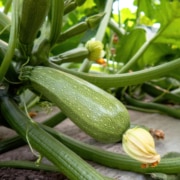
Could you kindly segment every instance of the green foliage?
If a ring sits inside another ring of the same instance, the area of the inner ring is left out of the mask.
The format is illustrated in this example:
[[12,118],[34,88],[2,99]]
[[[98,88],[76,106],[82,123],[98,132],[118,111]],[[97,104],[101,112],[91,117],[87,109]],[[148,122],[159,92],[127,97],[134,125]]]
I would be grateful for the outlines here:
[[[134,29],[129,33],[125,35],[121,38],[120,42],[117,47],[118,51],[117,52],[116,60],[120,62],[127,63],[130,58],[135,54],[145,41],[145,30],[141,28],[136,28],[138,29]],[[120,48],[120,52],[119,50]]]
[[1,0],[0,3],[0,7],[3,7],[5,5],[6,1],[7,0]]
[[[121,26],[126,26],[123,28],[127,30],[127,32],[120,40],[119,44],[117,47],[117,52],[116,61],[120,62],[127,63],[134,54],[138,53],[138,49],[150,38],[153,36],[157,36],[154,40],[150,42],[148,46],[142,54],[137,60],[132,69],[135,70],[145,67],[155,65],[172,60],[173,59],[179,57],[179,52],[180,43],[179,45],[180,29],[179,25],[180,23],[180,14],[179,12],[180,2],[175,0],[171,1],[164,0],[158,1],[150,0],[152,1],[141,1],[137,0],[133,2],[137,7],[136,17],[132,14],[130,10],[124,8],[121,12],[121,19],[123,19]],[[130,18],[132,23],[133,22],[136,24],[130,26],[127,22]],[[139,35],[138,33],[133,31],[139,31]],[[119,21],[115,18],[116,22]]]
[[142,0],[144,1],[139,0],[135,0],[134,3],[137,7],[138,5],[137,13],[139,17],[140,15],[140,13],[143,12],[148,18],[153,19],[154,17],[154,12],[157,5],[156,2],[157,1],[151,0],[146,1]]
[[3,41],[8,41],[10,29],[10,23],[11,23],[9,18],[8,17],[8,16],[1,12],[0,13],[0,39],[5,40]]
[[[89,1],[85,1],[85,3],[81,5],[83,6],[78,6],[75,10],[66,15],[67,17],[64,18],[64,23],[62,28],[62,32],[64,32],[73,26],[81,22],[85,21],[86,18],[96,14],[98,13],[98,8],[94,2],[93,0],[87,0]],[[52,51],[53,54],[58,54],[63,52],[77,47],[80,43],[85,43],[87,40],[87,36],[89,40],[90,39],[95,35],[94,30],[87,30],[86,32],[82,33],[68,39],[69,40],[61,43],[60,43],[57,45],[55,47]]]
[[76,9],[77,11],[75,12],[78,12],[78,15],[83,16],[86,14],[86,16],[88,16],[94,14],[95,9],[94,11],[95,8],[96,10],[95,6],[96,8],[96,3],[95,5],[94,0],[87,0],[84,4]]

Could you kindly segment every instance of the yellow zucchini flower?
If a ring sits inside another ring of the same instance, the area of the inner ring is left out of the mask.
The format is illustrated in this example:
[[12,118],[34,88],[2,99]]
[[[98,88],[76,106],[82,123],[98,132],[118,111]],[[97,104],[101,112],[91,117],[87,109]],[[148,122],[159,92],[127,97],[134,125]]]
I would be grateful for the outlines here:
[[154,139],[148,131],[144,129],[139,127],[134,127],[136,128],[129,129],[124,133],[122,143],[124,151],[131,157],[141,162],[142,164],[141,168],[145,168],[149,166],[153,167],[157,166],[160,161],[160,155],[156,152],[155,147]]
[[[85,45],[89,52],[89,54],[88,58],[90,61],[94,61],[98,63],[99,63],[100,60],[100,64],[103,64],[105,63],[105,61],[102,57],[104,56],[103,46],[104,47],[101,41],[98,41],[93,39],[88,41],[87,41],[86,45]],[[104,60],[103,63],[102,62],[102,60]]]

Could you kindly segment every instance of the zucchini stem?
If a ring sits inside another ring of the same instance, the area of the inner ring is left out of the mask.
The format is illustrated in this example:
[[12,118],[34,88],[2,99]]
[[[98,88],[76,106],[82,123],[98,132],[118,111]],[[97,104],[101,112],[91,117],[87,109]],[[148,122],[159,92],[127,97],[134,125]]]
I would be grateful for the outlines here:
[[10,168],[8,167],[14,168],[25,169],[38,170],[42,170],[54,172],[60,172],[59,169],[54,166],[45,164],[42,164],[42,163],[37,166],[34,162],[27,161],[13,160],[11,161],[0,161],[0,167],[6,167]]
[[164,113],[170,116],[174,117],[178,119],[180,119],[180,109],[172,108],[165,105],[160,104],[156,103],[149,102],[147,103],[140,101],[136,100],[132,98],[128,95],[127,94],[123,97],[125,97],[126,101],[130,104],[140,108],[148,109],[157,110],[160,112]]
[[171,102],[178,103],[180,102],[180,96],[176,94],[174,94],[168,90],[160,87],[155,86],[151,83],[143,83],[142,88],[143,90],[152,96],[156,96],[155,100],[152,100],[155,102],[156,101],[160,102],[158,101],[162,101],[167,100]]
[[101,22],[97,31],[95,38],[97,40],[102,41],[104,37],[106,30],[107,25],[108,27],[109,20],[112,12],[112,8],[111,8],[113,4],[113,0],[110,0],[106,1],[106,4],[104,12],[106,13]]
[[20,1],[18,0],[14,0],[12,4],[12,23],[10,33],[9,42],[9,46],[3,60],[1,65],[0,68],[0,82],[2,82],[7,71],[10,65],[12,58],[13,58],[16,45],[16,43],[18,32],[19,19],[18,15],[19,17],[19,13]]
[[[105,10],[104,10],[106,14],[105,15],[102,20],[97,31],[95,38],[95,40],[102,41],[106,30],[106,28],[108,24],[111,14],[112,8],[111,8],[113,4],[113,0],[108,0],[106,3]],[[87,59],[85,59],[81,66],[79,70],[81,72],[89,72],[89,71],[91,67],[92,62]]]
[[57,65],[50,61],[48,62],[47,66],[49,66],[79,77],[88,81],[104,89],[110,88],[113,87],[122,87],[126,86],[135,85],[151,80],[155,78],[158,78],[165,75],[168,75],[168,73],[176,69],[180,66],[180,58],[179,58],[172,61],[146,69],[133,72],[129,73],[117,74],[93,74],[74,71],[70,69],[64,68]]
[[[53,136],[58,140],[64,144],[80,156],[85,159],[88,160],[98,163],[105,166],[118,169],[123,170],[135,172],[142,173],[142,174],[154,172],[159,172],[168,174],[177,173],[180,171],[180,158],[162,158],[162,160],[158,166],[154,168],[152,168],[142,169],[139,162],[134,160],[130,158],[126,155],[118,153],[116,153],[104,150],[92,145],[89,145],[74,139],[62,133],[58,132],[51,128],[44,125],[39,124],[41,127]],[[18,167],[22,164],[17,161],[13,162],[6,162],[5,166],[2,163],[2,167],[16,167],[20,168]],[[16,143],[20,141],[22,142],[22,138],[19,136],[14,139],[14,143]],[[55,166],[52,170],[56,170]],[[1,164],[0,162],[0,166],[1,168]],[[26,165],[25,168],[27,168]]]
[[151,168],[152,167],[146,168],[141,168],[141,163],[135,160],[130,158],[129,156],[123,154],[107,151],[102,149],[94,146],[93,145],[89,145],[74,139],[68,136],[54,130],[44,125],[39,125],[43,128],[49,133],[55,137],[58,140],[64,144],[84,159],[92,161],[108,167],[123,170],[141,173],[159,172],[169,174],[175,173],[179,173],[180,171],[180,158],[163,158],[158,166]]

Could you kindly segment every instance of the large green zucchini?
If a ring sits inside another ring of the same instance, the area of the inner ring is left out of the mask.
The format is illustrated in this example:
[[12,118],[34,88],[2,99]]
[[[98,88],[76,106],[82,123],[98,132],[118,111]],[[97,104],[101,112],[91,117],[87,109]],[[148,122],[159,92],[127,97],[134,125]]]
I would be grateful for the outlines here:
[[128,111],[122,103],[113,96],[105,91],[88,82],[77,77],[57,70],[52,68],[46,67],[28,67],[24,67],[21,73],[21,79],[27,81],[35,91],[37,91],[46,97],[60,108],[76,125],[89,135],[95,139],[99,141],[109,143],[113,143],[121,140],[123,133],[128,129],[130,124]]

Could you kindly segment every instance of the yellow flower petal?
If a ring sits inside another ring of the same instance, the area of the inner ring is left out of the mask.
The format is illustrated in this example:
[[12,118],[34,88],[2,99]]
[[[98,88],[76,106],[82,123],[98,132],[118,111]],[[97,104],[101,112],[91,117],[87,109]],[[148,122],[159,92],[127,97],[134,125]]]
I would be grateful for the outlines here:
[[146,165],[147,164],[149,164],[154,167],[155,166],[160,162],[160,155],[156,152],[155,148],[155,144],[153,138],[149,132],[143,128],[135,127],[136,128],[128,129],[123,136],[123,141],[122,143],[124,151],[131,157],[141,162]]

